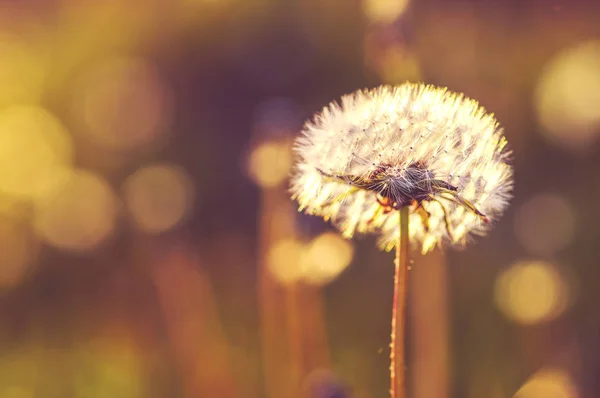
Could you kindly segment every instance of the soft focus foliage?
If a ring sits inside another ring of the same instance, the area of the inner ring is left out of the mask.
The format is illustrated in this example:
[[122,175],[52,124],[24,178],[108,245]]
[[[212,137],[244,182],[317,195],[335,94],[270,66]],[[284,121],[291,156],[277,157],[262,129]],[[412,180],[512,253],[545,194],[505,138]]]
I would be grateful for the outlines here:
[[[411,252],[408,371],[410,398],[583,398],[599,396],[600,271],[597,246],[600,239],[600,141],[600,8],[591,0],[416,1],[412,0],[0,0],[0,353],[0,398],[197,398],[371,398],[388,396],[389,330],[393,270],[391,255],[379,251],[370,235],[348,241],[323,221],[297,212],[287,187],[295,156],[290,146],[311,116],[345,93],[408,81],[433,84],[478,100],[499,121],[514,157],[515,195],[504,216],[496,219],[488,235],[464,251],[436,250],[424,256]],[[444,237],[439,211],[431,204],[433,234],[427,243],[418,218],[412,224],[427,248]],[[466,213],[464,229],[455,219],[457,236],[466,236],[483,225]],[[457,171],[451,163],[440,166],[448,174],[478,174],[482,170],[472,163]],[[462,193],[487,209],[501,207],[467,190]],[[395,146],[378,151],[386,156]],[[339,145],[329,152],[348,151]]]

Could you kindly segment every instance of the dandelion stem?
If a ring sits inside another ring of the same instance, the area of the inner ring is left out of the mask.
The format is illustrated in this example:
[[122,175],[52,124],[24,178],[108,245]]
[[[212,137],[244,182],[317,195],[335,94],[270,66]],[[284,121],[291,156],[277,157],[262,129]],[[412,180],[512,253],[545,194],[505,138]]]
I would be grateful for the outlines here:
[[400,232],[396,248],[395,270],[394,281],[394,292],[392,314],[392,324],[390,362],[391,390],[391,398],[405,398],[406,394],[405,361],[405,333],[407,298],[408,261],[409,247],[409,236],[408,232],[409,224],[408,206],[405,206],[399,210]]

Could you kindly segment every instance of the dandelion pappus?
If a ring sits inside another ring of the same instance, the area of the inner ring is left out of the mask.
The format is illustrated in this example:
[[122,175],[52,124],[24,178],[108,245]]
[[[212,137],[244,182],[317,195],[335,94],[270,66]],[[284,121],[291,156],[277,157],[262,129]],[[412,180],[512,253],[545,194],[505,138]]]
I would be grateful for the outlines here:
[[383,86],[353,92],[332,102],[305,124],[294,145],[294,152],[297,158],[290,183],[291,197],[299,203],[299,210],[331,222],[345,237],[350,238],[357,233],[377,233],[379,247],[386,251],[398,245],[398,231],[401,221],[394,210],[409,209],[413,219],[409,232],[411,242],[420,245],[422,254],[446,244],[459,247],[466,245],[470,237],[485,235],[489,230],[489,219],[498,220],[511,199],[513,186],[512,154],[497,120],[474,100],[441,87],[419,84],[406,83],[396,86]]
[[[422,163],[418,162],[411,164],[403,170],[397,168],[388,163],[374,164],[374,169],[362,176],[326,173],[322,170],[317,169],[323,176],[348,183],[351,187],[345,194],[329,203],[332,204],[352,194],[361,189],[373,192],[383,214],[409,206],[420,216],[425,230],[429,230],[429,220],[430,214],[423,206],[423,202],[437,202],[444,213],[444,219],[448,234],[452,237],[448,213],[446,208],[440,199],[448,200],[464,207],[475,214],[485,223],[490,223],[489,218],[478,210],[471,202],[461,197],[458,193],[458,188],[443,180],[435,178],[435,174]],[[370,222],[378,215],[377,211]]]

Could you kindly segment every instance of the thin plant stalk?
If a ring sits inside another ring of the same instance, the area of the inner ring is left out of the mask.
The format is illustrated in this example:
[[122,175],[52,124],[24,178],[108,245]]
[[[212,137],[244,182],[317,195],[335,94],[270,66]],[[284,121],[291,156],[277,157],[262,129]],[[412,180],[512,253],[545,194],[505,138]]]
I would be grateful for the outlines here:
[[405,357],[405,339],[407,304],[408,255],[409,255],[409,222],[408,206],[404,206],[399,212],[400,222],[400,232],[396,249],[394,284],[394,292],[392,312],[392,325],[390,358],[391,394],[391,398],[406,398]]
[[[410,271],[409,308],[410,324],[408,328],[411,337],[410,342],[412,359],[408,359],[408,365],[411,369],[411,376],[408,382],[411,386],[411,396],[415,398],[448,398],[450,389],[449,382],[448,366],[450,350],[449,343],[448,272],[445,257],[441,250],[435,250],[426,255],[417,257],[419,266]],[[417,261],[412,255],[411,259]]]

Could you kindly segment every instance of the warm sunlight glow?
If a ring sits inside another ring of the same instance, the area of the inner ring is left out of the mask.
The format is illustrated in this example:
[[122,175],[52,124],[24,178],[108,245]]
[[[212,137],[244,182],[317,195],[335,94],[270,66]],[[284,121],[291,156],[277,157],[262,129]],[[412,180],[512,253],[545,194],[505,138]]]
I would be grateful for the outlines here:
[[337,278],[347,267],[351,263],[353,255],[353,247],[351,243],[339,236],[339,234],[329,232],[316,237],[309,245],[302,257],[301,266],[305,281],[314,284],[325,284]]
[[60,249],[79,251],[91,249],[107,238],[114,230],[117,211],[117,200],[110,186],[101,177],[86,171],[79,170],[74,172],[64,184],[56,189],[47,199],[39,202],[36,211],[35,226],[38,233],[46,242]]
[[264,188],[272,188],[281,184],[287,179],[292,165],[291,151],[289,142],[279,142],[271,141],[262,144],[255,148],[250,155],[249,164],[249,173],[251,178],[260,186]]
[[389,24],[395,21],[406,9],[409,3],[409,0],[363,0],[363,9],[366,17],[370,22],[375,23]]
[[3,193],[29,199],[42,197],[57,184],[61,182],[73,159],[73,149],[71,139],[60,121],[47,111],[41,108],[29,106],[13,106],[0,111],[0,189]]
[[169,164],[157,164],[142,168],[129,177],[124,184],[123,188],[125,200],[129,211],[137,226],[142,230],[149,233],[157,233],[171,229],[183,220],[188,214],[192,206],[192,192],[193,184],[191,179],[183,168]]
[[171,111],[171,91],[154,65],[142,59],[130,58],[112,58],[92,65],[79,79],[73,98],[73,112],[87,138],[97,145],[116,150],[130,150],[147,147],[159,143],[170,127]]
[[559,369],[546,369],[536,373],[515,393],[514,398],[578,398],[579,396],[577,389],[574,382],[568,373]]
[[390,84],[398,84],[407,80],[414,81],[422,80],[419,61],[416,55],[408,50],[404,45],[395,45],[385,49],[379,54],[380,58],[377,67],[377,72],[382,82]]
[[545,135],[549,140],[562,147],[574,150],[587,150],[600,131],[600,63],[600,41],[588,41],[562,51],[551,58],[544,70],[539,81],[535,95],[535,104],[540,122]]
[[303,243],[294,239],[284,239],[275,243],[268,251],[266,260],[268,269],[278,282],[286,285],[295,283],[301,280],[303,275],[303,271],[301,267],[301,259],[306,246]]
[[509,318],[518,323],[529,325],[551,320],[557,317],[566,309],[569,299],[569,290],[564,277],[552,264],[540,261],[525,261],[517,263],[503,271],[496,280],[495,289],[495,301],[500,310]]
[[42,58],[35,53],[34,49],[18,38],[4,33],[0,32],[0,107],[19,104],[34,104],[39,102],[42,93],[45,77],[45,68]]

